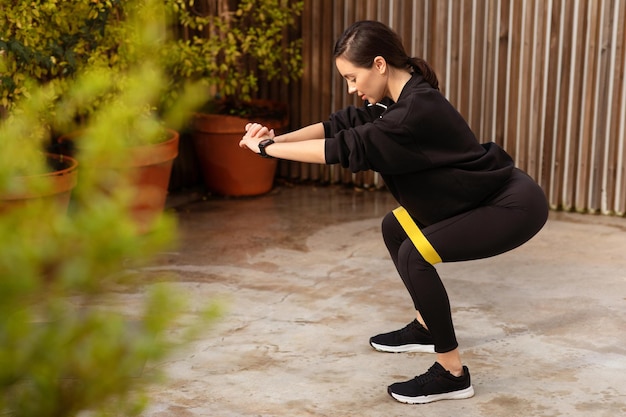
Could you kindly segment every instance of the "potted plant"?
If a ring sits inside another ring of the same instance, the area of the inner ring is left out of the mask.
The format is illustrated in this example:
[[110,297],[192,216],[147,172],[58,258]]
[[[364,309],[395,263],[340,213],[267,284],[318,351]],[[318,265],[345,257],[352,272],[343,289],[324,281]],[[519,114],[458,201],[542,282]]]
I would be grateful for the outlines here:
[[[204,85],[208,99],[192,119],[192,136],[206,186],[211,191],[223,195],[238,196],[264,194],[272,188],[277,160],[259,158],[237,147],[245,126],[251,120],[265,122],[278,132],[289,124],[286,104],[252,99],[261,82],[278,79],[286,83],[298,79],[302,73],[301,39],[288,40],[289,31],[297,28],[297,19],[303,9],[303,2],[291,0],[220,0],[214,1],[200,0],[175,9],[175,19],[179,24],[178,39],[170,45],[168,67],[174,80],[198,80]],[[175,0],[167,0],[171,3],[181,3]]]
[[[0,193],[23,190],[23,173],[30,173],[34,167],[25,162],[36,162],[38,170],[46,164],[41,156],[52,131],[72,124],[75,114],[92,105],[93,110],[81,125],[87,139],[78,153],[81,163],[80,180],[74,189],[73,202],[68,213],[34,202],[17,209],[5,210],[0,217],[0,407],[0,414],[10,416],[111,415],[138,415],[147,401],[141,389],[156,376],[142,368],[146,361],[160,361],[176,346],[188,339],[181,333],[198,325],[177,320],[184,311],[184,297],[169,286],[152,285],[142,276],[140,267],[173,245],[175,230],[174,220],[165,215],[150,234],[135,233],[134,220],[127,206],[135,194],[129,179],[133,172],[126,163],[128,138],[158,136],[162,133],[158,119],[145,117],[145,106],[150,107],[166,86],[163,71],[155,61],[129,63],[123,81],[114,69],[94,63],[77,69],[72,76],[63,79],[62,88],[55,82],[24,84],[22,97],[5,105],[6,115],[0,122]],[[135,20],[137,28],[149,29],[143,20],[128,14],[127,19]],[[35,181],[36,187],[45,192],[51,186],[47,180]],[[30,7],[54,3],[36,2],[23,7],[21,13],[31,13]],[[9,6],[15,2],[2,2],[3,12],[14,11]],[[150,38],[153,31],[145,30],[145,36]],[[120,127],[125,135],[114,135]],[[98,172],[103,160],[106,170]],[[138,300],[131,307],[128,298]],[[185,114],[190,109],[176,108]],[[147,21],[157,16],[143,16]],[[10,59],[3,64],[16,64]],[[5,51],[4,58],[13,57]]]
[[[153,62],[159,59],[159,46],[166,34],[166,25],[162,18],[154,18],[148,23],[146,16],[165,16],[165,11],[163,2],[139,1],[120,2],[71,0],[62,2],[37,2],[26,4],[19,2],[4,1],[0,25],[0,55],[5,68],[0,79],[0,114],[9,115],[21,99],[29,96],[34,85],[48,85],[57,99],[48,101],[51,110],[67,90],[69,84],[78,74],[90,70],[114,75],[116,82],[105,87],[94,85],[97,91],[90,101],[85,100],[70,114],[53,126],[51,135],[62,139],[49,145],[52,150],[68,154],[68,137],[75,146],[72,153],[80,161],[80,150],[89,139],[75,140],[86,123],[100,108],[125,89],[136,88],[130,84],[131,72],[142,62]],[[140,230],[148,231],[163,210],[173,161],[178,153],[179,132],[167,127],[182,123],[181,116],[167,117],[167,108],[159,107],[157,115],[154,109],[160,105],[160,97],[166,89],[162,85],[151,97],[143,112],[140,123],[153,123],[159,132],[143,136],[130,135],[128,126],[117,126],[121,129],[110,140],[122,140],[129,149],[125,156],[135,172],[135,197],[132,208]],[[158,39],[148,40],[147,32],[155,33]]]
[[[3,0],[1,4],[0,25],[0,120],[2,124],[2,182],[6,185],[0,198],[0,205],[4,210],[41,198],[59,203],[60,209],[65,210],[69,203],[69,193],[76,183],[76,160],[44,151],[52,136],[51,127],[45,120],[52,107],[53,96],[60,90],[62,79],[74,72],[75,54],[52,40],[57,27],[48,28],[40,23],[47,17],[40,14],[40,9],[51,8],[47,3],[22,4]],[[65,24],[68,13],[59,15],[60,20],[50,24],[56,26]],[[36,99],[30,100],[20,107],[20,99],[33,96],[34,90],[38,92]],[[42,45],[51,45],[51,50],[45,53],[38,49]],[[39,90],[37,86],[47,84],[46,90]],[[67,59],[59,63],[58,58],[65,55]],[[85,8],[78,7],[77,14],[81,13]]]
[[58,154],[44,153],[44,144],[49,137],[49,128],[45,121],[47,110],[47,95],[39,93],[32,96],[32,100],[23,103],[17,109],[17,115],[11,115],[0,121],[0,138],[2,138],[2,152],[0,152],[0,214],[35,203],[43,203],[52,209],[65,213],[69,206],[71,192],[77,183],[77,160]]

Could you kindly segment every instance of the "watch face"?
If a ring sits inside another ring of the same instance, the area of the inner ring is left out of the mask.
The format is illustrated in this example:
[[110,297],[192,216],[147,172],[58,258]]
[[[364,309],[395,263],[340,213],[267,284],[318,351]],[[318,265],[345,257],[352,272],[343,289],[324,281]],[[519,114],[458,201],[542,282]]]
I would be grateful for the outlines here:
[[265,147],[270,145],[274,143],[273,139],[265,139],[258,143],[260,148],[265,148]]

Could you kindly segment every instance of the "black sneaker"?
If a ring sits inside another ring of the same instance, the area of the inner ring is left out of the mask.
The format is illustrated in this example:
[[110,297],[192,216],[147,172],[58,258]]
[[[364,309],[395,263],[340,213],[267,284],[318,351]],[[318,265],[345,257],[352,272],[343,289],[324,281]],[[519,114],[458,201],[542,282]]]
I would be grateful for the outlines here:
[[372,347],[378,351],[394,353],[412,352],[435,353],[434,344],[430,332],[425,328],[416,320],[410,323],[402,329],[378,335],[371,337],[369,342]]
[[388,393],[395,399],[400,402],[410,404],[423,404],[446,399],[463,399],[472,397],[475,393],[471,383],[469,371],[467,367],[463,365],[463,375],[459,377],[453,375],[442,367],[438,362],[436,362],[427,372],[408,381],[399,383],[394,383],[388,387]]

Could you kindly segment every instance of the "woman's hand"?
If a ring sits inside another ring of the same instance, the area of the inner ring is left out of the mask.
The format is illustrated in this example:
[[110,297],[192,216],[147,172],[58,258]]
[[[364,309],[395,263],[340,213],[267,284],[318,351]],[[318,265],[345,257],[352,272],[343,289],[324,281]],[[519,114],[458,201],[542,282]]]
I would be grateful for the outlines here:
[[275,137],[274,129],[270,129],[258,123],[248,123],[245,128],[246,132],[239,144],[240,148],[247,148],[256,153],[259,153],[258,143],[262,140]]

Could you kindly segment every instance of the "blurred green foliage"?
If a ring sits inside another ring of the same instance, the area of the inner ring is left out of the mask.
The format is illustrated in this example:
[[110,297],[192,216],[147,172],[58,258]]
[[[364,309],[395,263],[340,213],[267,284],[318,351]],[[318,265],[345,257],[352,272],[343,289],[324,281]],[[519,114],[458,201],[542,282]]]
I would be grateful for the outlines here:
[[[89,117],[79,123],[87,137],[78,154],[80,178],[68,210],[36,200],[17,207],[7,207],[0,201],[0,416],[74,416],[85,410],[97,415],[138,415],[147,400],[141,390],[155,379],[149,365],[183,344],[207,319],[216,317],[216,306],[208,305],[200,322],[181,319],[187,308],[184,295],[167,284],[168,277],[157,278],[161,283],[148,282],[142,267],[176,244],[175,218],[165,215],[150,233],[139,233],[128,208],[133,196],[125,151],[131,138],[156,141],[163,133],[163,124],[177,129],[203,97],[192,87],[168,107],[154,112],[170,83],[160,53],[167,21],[162,2],[144,0],[112,1],[60,1],[17,2],[1,0],[3,20],[9,12],[20,24],[14,28],[12,45],[3,31],[0,41],[4,42],[2,90],[6,113],[0,123],[0,194],[28,192],[31,183],[22,176],[47,170],[41,152],[54,128],[69,131],[78,128],[78,116],[88,109]],[[96,51],[108,47],[100,36],[125,40],[116,47],[117,57]],[[101,20],[114,15],[124,3],[123,15],[102,30]],[[51,185],[43,178],[31,187],[45,190]],[[75,38],[58,36],[65,30],[75,34]],[[175,328],[180,334],[173,339],[170,331]],[[1,22],[0,30],[6,31],[6,21]],[[34,80],[25,74],[40,74]],[[77,7],[65,10],[67,4]]]

